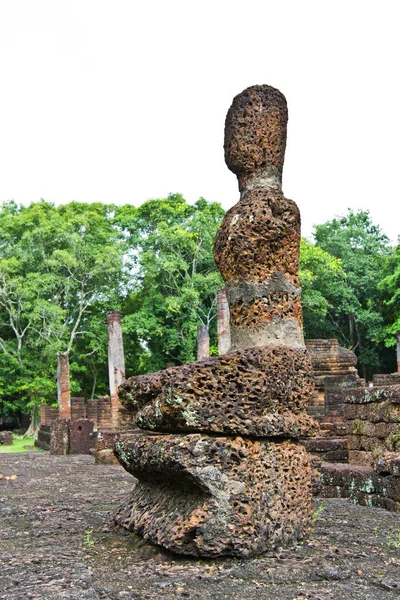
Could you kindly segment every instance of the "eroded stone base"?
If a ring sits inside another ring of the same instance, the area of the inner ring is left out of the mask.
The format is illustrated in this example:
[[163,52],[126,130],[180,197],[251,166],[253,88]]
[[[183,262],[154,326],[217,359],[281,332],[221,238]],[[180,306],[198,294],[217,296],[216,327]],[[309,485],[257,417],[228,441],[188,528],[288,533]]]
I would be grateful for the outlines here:
[[260,553],[277,545],[292,543],[308,534],[312,515],[310,466],[307,453],[302,445],[288,440],[277,442],[245,439],[241,437],[213,437],[201,434],[179,435],[175,434],[167,435],[143,433],[116,442],[116,453],[123,467],[138,479],[128,504],[121,507],[115,515],[115,523],[139,533],[146,539],[177,553],[199,556],[212,556],[231,555],[245,557]]
[[317,424],[304,411],[314,391],[313,371],[310,358],[306,349],[294,347],[272,346],[264,348],[253,348],[180,366],[155,373],[130,378],[120,386],[119,392],[122,403],[140,428],[153,431],[218,433],[228,435],[244,435],[254,437],[275,437],[296,438],[316,435],[318,428]]

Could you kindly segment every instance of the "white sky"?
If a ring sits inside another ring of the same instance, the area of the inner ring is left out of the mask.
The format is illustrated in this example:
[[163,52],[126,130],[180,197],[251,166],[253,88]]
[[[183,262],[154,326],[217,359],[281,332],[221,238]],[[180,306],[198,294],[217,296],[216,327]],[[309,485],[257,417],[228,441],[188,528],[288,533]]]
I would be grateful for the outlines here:
[[238,200],[236,177],[223,164],[223,122],[233,97],[249,85],[265,83],[279,88],[287,97],[289,108],[288,141],[283,183],[285,195],[295,200],[301,209],[304,235],[310,235],[312,225],[345,213],[348,207],[370,209],[373,220],[395,241],[400,232],[399,169],[400,113],[400,25],[397,0],[315,0],[211,0],[108,0],[0,0],[0,201],[13,198],[23,204],[43,198],[59,204],[73,200],[140,204],[148,198],[164,197],[170,192],[181,192],[190,203],[202,196],[211,201],[220,201],[227,210]]

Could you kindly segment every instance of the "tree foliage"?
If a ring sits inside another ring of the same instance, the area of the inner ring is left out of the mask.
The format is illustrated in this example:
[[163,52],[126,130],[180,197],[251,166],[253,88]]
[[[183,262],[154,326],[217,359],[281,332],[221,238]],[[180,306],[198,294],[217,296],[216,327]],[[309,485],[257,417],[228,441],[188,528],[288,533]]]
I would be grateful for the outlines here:
[[[326,323],[326,329],[322,327],[323,338],[328,332],[332,332],[342,344],[356,352],[360,369],[365,377],[386,367],[387,355],[384,351],[385,339],[385,317],[382,310],[382,296],[379,285],[386,272],[393,250],[387,237],[378,226],[372,223],[369,211],[349,211],[346,215],[316,226],[314,231],[315,247],[329,254],[340,262],[344,276],[339,282],[336,278],[328,279],[329,289],[324,292],[325,297],[334,308],[328,312],[329,319]],[[316,286],[320,289],[320,283]]]
[[[178,193],[166,198],[148,201],[140,206],[71,203],[57,207],[45,201],[36,202],[25,208],[9,201],[0,207],[0,413],[36,412],[39,403],[56,401],[56,353],[69,350],[73,393],[89,397],[106,394],[108,389],[106,312],[111,309],[122,311],[127,375],[134,375],[195,359],[197,326],[204,323],[210,330],[212,349],[217,350],[215,291],[224,284],[214,264],[212,249],[214,237],[224,213],[220,205],[201,199],[191,206]],[[378,226],[373,224],[367,211],[350,212],[346,215],[315,227],[314,241],[301,240],[300,276],[306,337],[338,338],[341,344],[356,351],[363,375],[394,368],[393,335],[400,326],[400,245],[394,250]]]
[[223,213],[219,204],[209,204],[202,198],[191,207],[180,195],[172,195],[165,199],[147,201],[140,207],[71,203],[58,207],[43,201],[23,207],[8,201],[0,209],[0,413],[36,411],[39,404],[56,400],[56,355],[58,351],[69,351],[73,392],[90,397],[108,392],[106,311],[122,309],[127,373],[132,374],[164,367],[170,362],[178,363],[195,358],[197,324],[202,322],[211,327],[215,316],[215,291],[222,284],[212,258],[212,242]]
[[216,312],[216,291],[223,283],[214,263],[212,251],[214,237],[224,213],[219,203],[208,203],[202,198],[193,205],[188,205],[181,195],[174,194],[165,199],[147,201],[138,208],[124,206],[116,211],[116,221],[126,233],[126,240],[129,247],[134,281],[132,291],[127,300],[128,310],[124,310],[126,327],[137,334],[147,352],[142,355],[141,370],[153,370],[164,368],[168,363],[179,364],[195,358],[197,326],[204,323],[210,330],[212,342],[216,343],[216,330],[214,323]]
[[382,280],[379,284],[379,289],[382,295],[382,302],[381,306],[385,322],[384,332],[385,338],[385,344],[388,348],[395,346],[395,336],[400,327],[400,243],[391,254],[384,270],[384,276]]
[[[72,372],[82,370],[82,360],[90,346],[92,353],[100,352],[100,340],[92,326],[94,313],[106,301],[112,305],[119,300],[119,287],[123,279],[123,249],[120,243],[120,234],[112,225],[113,207],[96,204],[82,204],[74,202],[61,207],[42,201],[26,207],[19,207],[13,202],[3,204],[0,214],[0,324],[2,412],[21,409],[34,411],[40,403],[55,397],[56,352],[61,351],[72,352]],[[78,353],[76,342],[80,338],[85,338],[85,344]],[[79,390],[80,384],[75,378],[72,389]],[[12,367],[12,374],[7,370]]]

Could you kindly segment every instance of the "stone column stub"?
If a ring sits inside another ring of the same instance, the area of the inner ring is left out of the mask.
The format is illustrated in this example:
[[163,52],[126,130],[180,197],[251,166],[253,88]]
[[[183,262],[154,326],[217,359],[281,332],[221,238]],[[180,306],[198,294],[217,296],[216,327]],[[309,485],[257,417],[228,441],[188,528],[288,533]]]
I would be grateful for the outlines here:
[[206,325],[199,325],[197,332],[197,361],[202,360],[207,358],[210,356],[209,341],[209,334],[208,329]]
[[111,401],[112,425],[117,427],[119,424],[119,412],[122,407],[118,397],[118,388],[125,380],[125,366],[121,319],[121,313],[116,310],[113,311],[108,311],[106,319],[108,331],[108,361],[109,381],[110,395]]
[[59,412],[59,418],[64,419],[71,418],[71,401],[70,384],[69,361],[69,356],[68,352],[59,352],[57,355],[57,389]]
[[217,319],[218,341],[218,350],[220,356],[228,353],[231,345],[230,320],[229,304],[227,299],[226,288],[222,288],[217,291],[216,295],[217,303]]

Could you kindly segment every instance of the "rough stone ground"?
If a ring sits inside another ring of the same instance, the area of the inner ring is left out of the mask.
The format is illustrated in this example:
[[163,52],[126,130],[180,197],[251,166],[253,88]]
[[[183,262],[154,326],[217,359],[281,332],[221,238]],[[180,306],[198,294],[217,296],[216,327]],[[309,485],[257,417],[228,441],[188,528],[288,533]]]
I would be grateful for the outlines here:
[[[250,560],[196,560],[177,557],[145,542],[136,536],[113,528],[111,522],[111,514],[134,484],[134,479],[119,466],[95,466],[92,456],[51,457],[46,453],[0,455],[0,548],[0,599],[130,600],[191,598],[198,599],[327,600],[390,600],[400,598],[400,515],[377,509],[357,507],[344,500],[325,500],[310,540],[293,548],[277,550]],[[394,548],[393,538],[398,541],[398,548]],[[17,475],[16,479],[5,479],[13,475]]]

